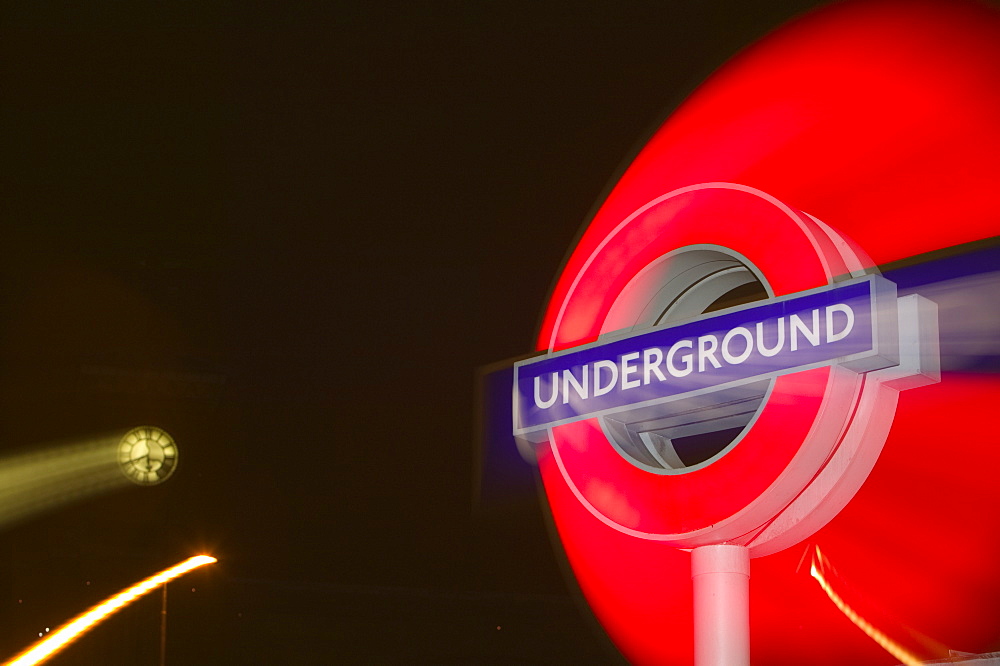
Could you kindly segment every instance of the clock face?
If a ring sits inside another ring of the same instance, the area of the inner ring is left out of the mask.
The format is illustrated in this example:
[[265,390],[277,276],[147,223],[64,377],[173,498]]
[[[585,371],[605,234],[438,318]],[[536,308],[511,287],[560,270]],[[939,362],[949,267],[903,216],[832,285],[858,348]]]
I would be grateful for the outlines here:
[[121,439],[118,449],[118,460],[123,473],[134,483],[142,485],[153,485],[165,481],[173,472],[177,463],[177,445],[168,433],[159,428],[150,426],[141,426],[131,430]]

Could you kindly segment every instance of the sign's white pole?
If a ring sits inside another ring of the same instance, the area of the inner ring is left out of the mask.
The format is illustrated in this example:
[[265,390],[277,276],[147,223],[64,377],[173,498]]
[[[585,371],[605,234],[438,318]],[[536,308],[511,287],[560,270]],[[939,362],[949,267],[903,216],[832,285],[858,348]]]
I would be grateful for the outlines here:
[[749,551],[745,546],[729,545],[710,545],[695,548],[692,552],[692,574],[694,597],[695,666],[749,666]]

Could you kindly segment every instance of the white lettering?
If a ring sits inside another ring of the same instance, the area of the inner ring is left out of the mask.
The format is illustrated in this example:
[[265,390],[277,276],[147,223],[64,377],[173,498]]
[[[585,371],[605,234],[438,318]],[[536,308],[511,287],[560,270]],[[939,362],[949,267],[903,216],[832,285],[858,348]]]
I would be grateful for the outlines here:
[[715,353],[718,348],[718,338],[713,335],[705,335],[698,338],[698,372],[705,372],[705,362],[706,358],[715,368],[720,368],[721,364],[715,357]]
[[680,340],[671,346],[667,354],[666,363],[669,374],[675,377],[683,377],[688,375],[693,371],[692,354],[684,354],[679,357],[683,365],[682,369],[677,368],[674,363],[674,357],[679,348],[684,348],[693,349],[693,343],[689,340]]
[[[597,360],[594,364],[593,396],[597,397],[606,394],[611,391],[618,381],[618,365],[612,361],[606,360]],[[610,381],[606,384],[601,384],[601,369],[607,370],[610,374]]]
[[[735,365],[743,362],[747,360],[753,351],[753,335],[749,330],[743,327],[735,327],[726,334],[723,339],[721,348],[722,356],[727,363]],[[731,354],[730,343],[735,336],[743,337],[745,341],[745,349],[738,355]]]
[[777,321],[777,341],[774,347],[768,348],[764,343],[764,323],[760,322],[756,324],[756,331],[757,349],[764,357],[772,357],[778,354],[783,347],[785,334],[785,321],[784,317],[780,317]]
[[812,329],[808,328],[803,320],[796,314],[791,315],[790,319],[791,339],[791,343],[790,347],[791,351],[796,351],[798,347],[798,333],[802,333],[811,345],[816,346],[820,345],[820,335],[819,312],[818,308],[812,311]]
[[[826,307],[826,331],[828,343],[838,341],[846,337],[853,329],[855,318],[853,310],[847,304],[834,304]],[[846,315],[846,323],[842,331],[835,333],[834,331],[833,312],[840,312]]]
[[545,400],[541,400],[541,389],[540,387],[542,380],[541,376],[534,377],[534,401],[536,406],[541,409],[547,409],[554,405],[558,396],[558,371],[551,373],[552,379],[547,383],[551,389],[551,395],[549,399]]
[[667,380],[659,366],[663,363],[664,357],[661,349],[654,347],[643,350],[644,372],[643,384],[649,384],[651,380],[650,375],[655,374],[660,382]]
[[[748,367],[741,372],[734,370],[725,377],[717,377],[715,381],[737,380],[791,368],[832,361],[838,352],[831,350],[804,356],[780,358],[787,342],[791,352],[841,341],[849,337],[858,323],[858,315],[848,303],[836,303],[773,318],[761,320],[675,341],[669,348],[661,346],[663,338],[645,338],[652,346],[620,354],[616,360],[600,359],[541,374],[533,378],[533,398],[536,409],[547,410],[557,404],[572,405],[574,413],[581,414],[605,407],[601,402],[594,409],[586,404],[590,399],[691,375],[696,369],[699,373],[759,360],[755,353],[765,358],[780,357],[760,367]],[[674,387],[661,387],[669,396],[680,390]],[[581,356],[566,358],[567,366]],[[866,327],[868,319],[861,319]]]
[[628,379],[630,375],[638,373],[639,369],[633,364],[640,356],[639,352],[624,354],[621,358],[621,386],[623,390],[638,387],[641,383],[639,379],[632,380]]
[[563,404],[567,404],[571,401],[569,390],[571,386],[581,399],[587,399],[588,395],[588,366],[582,366],[582,382],[573,375],[571,369],[564,369],[562,374],[563,380],[563,398],[562,400]]

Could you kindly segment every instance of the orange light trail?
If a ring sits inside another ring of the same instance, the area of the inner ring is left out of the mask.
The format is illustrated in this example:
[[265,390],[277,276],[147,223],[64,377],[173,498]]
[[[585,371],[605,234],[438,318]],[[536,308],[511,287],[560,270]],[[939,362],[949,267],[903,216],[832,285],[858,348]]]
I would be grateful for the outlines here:
[[4,666],[25,666],[41,663],[69,644],[94,625],[138,598],[161,585],[198,567],[216,562],[216,558],[204,555],[195,556],[145,579],[111,597],[76,617],[7,662]]
[[823,590],[840,611],[852,622],[880,646],[906,666],[920,666],[924,662],[917,658],[887,636],[862,617],[841,598],[826,579],[821,570],[826,568],[826,560],[817,546],[810,569],[810,574],[816,579]]

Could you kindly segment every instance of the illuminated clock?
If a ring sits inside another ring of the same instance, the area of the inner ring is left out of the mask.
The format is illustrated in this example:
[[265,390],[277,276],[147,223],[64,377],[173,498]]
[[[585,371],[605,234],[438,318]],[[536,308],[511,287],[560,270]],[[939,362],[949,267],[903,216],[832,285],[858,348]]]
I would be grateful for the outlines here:
[[139,485],[154,485],[165,481],[173,472],[176,467],[178,453],[176,444],[169,434],[160,428],[149,426],[141,426],[132,429],[123,436],[118,447],[118,461],[121,469],[128,479]]

